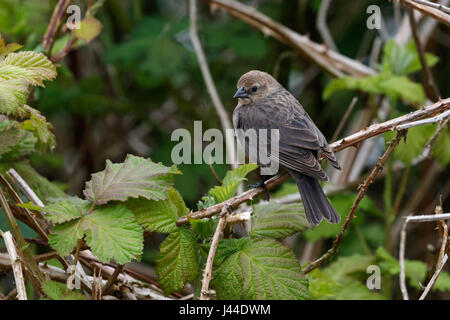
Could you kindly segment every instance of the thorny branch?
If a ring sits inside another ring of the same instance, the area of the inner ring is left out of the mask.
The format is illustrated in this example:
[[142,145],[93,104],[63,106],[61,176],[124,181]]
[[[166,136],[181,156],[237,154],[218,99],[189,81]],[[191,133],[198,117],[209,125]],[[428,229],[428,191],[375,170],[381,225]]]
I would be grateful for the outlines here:
[[332,256],[336,253],[342,240],[345,233],[349,226],[351,221],[356,217],[356,210],[360,202],[364,197],[366,192],[369,187],[373,182],[375,178],[382,169],[384,165],[400,141],[402,137],[404,137],[406,133],[405,131],[398,131],[396,137],[392,141],[387,149],[381,158],[380,158],[368,177],[361,186],[357,196],[343,225],[339,233],[334,241],[332,246],[326,253],[306,267],[303,271],[305,273],[309,272],[320,266]]
[[228,214],[231,212],[232,208],[230,205],[225,205],[222,210],[220,215],[221,215],[216,229],[214,234],[212,240],[205,267],[203,274],[202,284],[201,291],[200,300],[204,300],[208,299],[209,286],[212,276],[212,269],[215,255],[221,235],[226,225],[227,221]]

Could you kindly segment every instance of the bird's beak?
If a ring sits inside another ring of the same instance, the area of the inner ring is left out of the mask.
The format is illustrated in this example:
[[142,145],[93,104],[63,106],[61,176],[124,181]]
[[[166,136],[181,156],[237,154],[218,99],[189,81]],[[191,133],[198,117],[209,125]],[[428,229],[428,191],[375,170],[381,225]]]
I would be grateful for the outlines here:
[[233,98],[249,98],[249,96],[247,92],[245,91],[243,87],[240,87],[234,95]]

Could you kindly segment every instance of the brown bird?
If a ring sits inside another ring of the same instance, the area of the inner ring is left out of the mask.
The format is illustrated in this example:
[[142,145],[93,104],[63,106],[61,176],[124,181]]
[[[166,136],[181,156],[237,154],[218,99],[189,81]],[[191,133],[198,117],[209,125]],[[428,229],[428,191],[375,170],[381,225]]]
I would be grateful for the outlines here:
[[[270,75],[263,71],[252,70],[242,76],[237,83],[237,91],[233,97],[239,100],[233,114],[233,123],[235,130],[262,129],[278,129],[278,135],[279,143],[278,156],[269,155],[270,161],[277,161],[280,167],[286,169],[296,182],[300,193],[308,222],[313,225],[318,225],[324,217],[330,223],[340,223],[340,217],[326,197],[318,181],[329,181],[328,177],[321,167],[317,157],[322,155],[326,157],[334,168],[341,170],[340,166],[336,159],[334,154],[323,135],[295,97],[289,92]],[[248,157],[252,149],[247,141],[243,141],[238,138],[243,146]],[[269,152],[271,141],[270,137],[267,142]],[[264,181],[258,185],[265,188]],[[260,165],[260,159],[258,155],[258,162]]]

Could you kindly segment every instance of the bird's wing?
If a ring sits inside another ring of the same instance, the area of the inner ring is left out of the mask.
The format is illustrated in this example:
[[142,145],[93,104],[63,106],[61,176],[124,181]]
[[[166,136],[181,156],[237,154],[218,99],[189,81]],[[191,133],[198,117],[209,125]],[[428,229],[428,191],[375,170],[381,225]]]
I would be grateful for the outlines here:
[[[284,92],[277,92],[257,102],[241,108],[242,115],[239,117],[238,126],[244,130],[251,128],[258,130],[261,129],[279,129],[279,143],[278,156],[272,153],[271,158],[276,161],[282,166],[301,173],[310,176],[323,180],[328,180],[326,173],[322,170],[318,161],[317,156],[327,144],[325,139],[309,117],[295,98],[283,89]],[[272,144],[274,139],[268,139],[268,144]],[[266,148],[270,152],[271,146]]]

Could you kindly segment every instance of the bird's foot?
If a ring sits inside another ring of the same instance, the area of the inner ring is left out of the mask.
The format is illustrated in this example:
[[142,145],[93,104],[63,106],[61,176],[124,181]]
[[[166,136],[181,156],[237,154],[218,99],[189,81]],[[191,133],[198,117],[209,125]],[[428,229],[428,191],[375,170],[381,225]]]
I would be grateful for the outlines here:
[[262,188],[264,192],[267,201],[271,200],[270,199],[270,195],[265,184],[265,180],[264,179],[260,179],[256,184],[252,184],[248,185],[248,188]]

